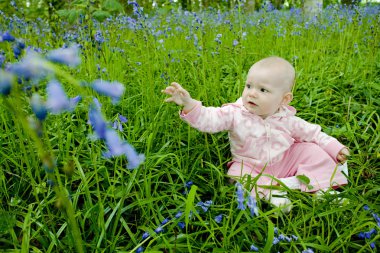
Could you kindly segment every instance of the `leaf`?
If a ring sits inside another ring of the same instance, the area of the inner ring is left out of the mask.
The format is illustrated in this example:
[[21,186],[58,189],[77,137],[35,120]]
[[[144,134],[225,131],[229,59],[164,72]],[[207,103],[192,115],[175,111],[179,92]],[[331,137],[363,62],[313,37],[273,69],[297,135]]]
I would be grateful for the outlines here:
[[192,185],[186,201],[185,212],[185,223],[187,228],[189,221],[190,210],[194,208],[194,202],[196,191],[198,187],[196,185]]
[[108,11],[111,12],[123,12],[123,6],[121,5],[119,1],[115,0],[108,0],[104,1],[104,2],[102,7]]
[[307,176],[303,175],[297,175],[296,177],[300,182],[304,184],[309,185],[310,181],[310,180]]
[[110,13],[106,11],[101,10],[97,10],[92,14],[94,18],[100,22],[101,22],[105,19],[111,16],[111,13]]

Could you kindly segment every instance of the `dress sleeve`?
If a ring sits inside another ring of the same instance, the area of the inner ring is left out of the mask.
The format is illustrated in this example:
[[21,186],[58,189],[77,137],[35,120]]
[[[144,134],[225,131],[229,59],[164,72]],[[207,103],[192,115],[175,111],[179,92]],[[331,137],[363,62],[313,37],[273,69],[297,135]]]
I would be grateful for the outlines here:
[[191,111],[186,114],[180,112],[181,119],[189,123],[193,127],[201,131],[201,132],[214,133],[229,130],[231,130],[233,126],[234,113],[236,109],[232,106],[228,105],[220,107],[207,107],[203,106],[201,102],[198,103]]

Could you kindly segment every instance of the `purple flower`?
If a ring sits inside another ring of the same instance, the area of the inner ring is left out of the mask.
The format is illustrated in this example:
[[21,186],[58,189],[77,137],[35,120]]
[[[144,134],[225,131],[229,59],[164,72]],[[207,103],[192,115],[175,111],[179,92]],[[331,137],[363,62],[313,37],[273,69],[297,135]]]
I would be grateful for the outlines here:
[[370,245],[371,249],[375,249],[375,247],[376,247],[374,242],[370,243]]
[[368,205],[366,205],[362,208],[366,211],[369,211],[370,209]]
[[0,69],[0,94],[5,95],[9,95],[11,91],[12,86],[15,79],[15,75],[14,77],[11,73],[9,73]]
[[217,223],[220,223],[222,221],[223,215],[224,214],[219,214],[221,215],[217,215],[214,219]]
[[276,237],[274,237],[272,244],[275,245],[279,243],[281,241]]
[[15,41],[15,37],[11,35],[7,30],[6,32],[2,34],[2,41],[6,41],[11,42]]
[[107,124],[103,117],[103,116],[101,113],[99,105],[94,102],[94,105],[91,105],[89,111],[89,122],[91,125],[96,134],[99,139],[105,139],[106,134]]
[[95,91],[102,95],[105,95],[111,98],[113,103],[117,103],[120,99],[123,94],[125,89],[124,85],[118,82],[109,82],[98,79],[94,81],[92,86]]
[[40,95],[36,93],[34,93],[31,98],[31,106],[32,110],[36,116],[40,121],[43,121],[46,117],[48,112],[44,102],[42,100]]
[[250,251],[258,252],[259,251],[258,247],[256,247],[253,243],[250,247]]
[[126,142],[125,149],[125,154],[128,160],[128,163],[127,168],[130,169],[134,169],[138,167],[143,161],[144,163],[145,158],[144,154],[138,154],[132,146],[127,143]]
[[48,97],[46,102],[46,106],[51,113],[54,114],[59,114],[65,111],[71,111],[75,108],[76,104],[79,100],[78,101],[78,97],[71,100],[69,99],[64,91],[62,86],[58,81],[54,80],[53,80],[47,84],[47,93]]
[[143,240],[147,239],[150,235],[149,232],[144,232],[142,236],[142,240]]
[[233,44],[234,47],[238,45],[239,43],[236,39],[235,41],[234,39]]
[[77,66],[81,63],[81,59],[79,55],[79,46],[75,45],[68,48],[62,48],[53,50],[48,53],[46,57],[49,60],[53,62],[58,63],[64,64],[68,66],[73,67]]
[[144,249],[141,245],[136,251],[136,253],[140,253],[144,252]]

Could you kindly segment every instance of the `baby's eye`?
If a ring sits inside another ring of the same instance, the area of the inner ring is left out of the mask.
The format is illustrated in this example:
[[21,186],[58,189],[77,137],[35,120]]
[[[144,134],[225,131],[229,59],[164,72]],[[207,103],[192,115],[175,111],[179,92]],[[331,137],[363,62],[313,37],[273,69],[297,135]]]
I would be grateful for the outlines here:
[[251,85],[250,84],[246,84],[246,86],[249,90],[251,87]]
[[264,93],[269,92],[267,89],[263,88],[261,88],[260,91]]

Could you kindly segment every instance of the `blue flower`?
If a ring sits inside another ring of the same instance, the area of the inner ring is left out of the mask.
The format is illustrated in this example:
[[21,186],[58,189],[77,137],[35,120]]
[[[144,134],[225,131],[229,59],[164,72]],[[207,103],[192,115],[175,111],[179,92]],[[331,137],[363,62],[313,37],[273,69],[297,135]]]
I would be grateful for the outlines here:
[[140,253],[144,252],[144,249],[141,245],[136,251],[136,253]]
[[119,101],[125,90],[125,89],[124,85],[118,82],[109,82],[98,79],[93,82],[92,88],[97,92],[102,95],[105,95],[111,98],[113,103],[117,103]]
[[53,50],[48,53],[46,57],[49,60],[53,62],[58,63],[64,64],[68,66],[73,67],[77,66],[81,63],[81,59],[79,55],[79,46],[75,45],[68,48],[62,48]]
[[178,226],[182,229],[186,228],[185,227],[185,223],[183,222],[178,222]]
[[235,41],[234,39],[233,44],[234,47],[238,45],[239,43],[236,39]]
[[302,253],[314,253],[314,251],[312,249],[308,248],[307,249],[302,251]]
[[128,121],[127,118],[120,114],[118,116],[121,123],[126,123]]
[[258,246],[257,248],[253,243],[250,247],[250,251],[258,252],[259,250]]
[[13,64],[9,65],[9,71],[13,73],[19,77],[22,78],[29,80],[30,79],[37,79],[37,80],[47,75],[48,74],[53,72],[51,68],[48,66],[47,62],[36,53],[29,51],[26,55],[20,62]]
[[142,236],[142,240],[143,240],[147,239],[150,235],[149,232],[144,232]]
[[98,105],[95,101],[94,104],[95,105],[91,105],[89,111],[89,122],[91,125],[96,134],[99,139],[105,139],[106,134],[107,124],[102,115],[100,110],[99,103]]
[[11,91],[11,89],[13,85],[14,79],[15,81],[15,76],[7,72],[0,69],[0,94],[5,95],[9,95]]
[[44,102],[42,100],[40,95],[36,93],[34,93],[31,98],[31,106],[32,110],[36,116],[40,121],[43,121],[46,117],[48,112]]
[[163,232],[165,230],[160,226],[158,227],[153,231],[158,234]]
[[179,211],[175,216],[175,218],[180,218],[182,216],[183,212]]
[[15,37],[11,35],[7,30],[6,32],[2,34],[2,40],[5,41],[11,42],[15,41]]
[[370,209],[368,205],[364,205],[363,209],[366,211],[369,211]]
[[200,206],[204,212],[207,212],[209,207],[212,205],[212,200],[209,200],[205,202],[199,201],[201,202],[198,202],[196,206]]
[[371,249],[375,249],[375,247],[376,247],[374,242],[370,243],[370,245]]
[[0,54],[0,69],[2,67],[5,61],[5,57],[1,52]]
[[275,245],[279,243],[281,241],[276,237],[274,237],[272,244]]
[[249,195],[247,199],[247,205],[250,211],[252,217],[253,216],[258,216],[258,209],[255,198],[253,196]]
[[223,215],[224,214],[219,214],[221,215],[217,215],[214,219],[217,223],[220,223],[222,221]]
[[235,183],[237,184],[235,185],[237,189],[236,190],[238,206],[237,208],[240,210],[245,210],[246,208],[244,204],[244,195],[243,188],[241,184],[241,183],[237,182],[239,183]]
[[54,114],[59,114],[65,111],[72,111],[75,107],[77,102],[79,102],[80,98],[81,97],[77,97],[72,100],[69,99],[64,91],[62,86],[58,81],[54,80],[53,80],[48,83],[46,90],[47,88],[47,93],[48,97],[46,102],[46,106],[51,113]]
[[170,218],[165,218],[161,223],[161,225],[163,225],[167,224],[170,220]]

